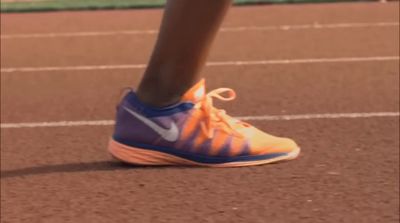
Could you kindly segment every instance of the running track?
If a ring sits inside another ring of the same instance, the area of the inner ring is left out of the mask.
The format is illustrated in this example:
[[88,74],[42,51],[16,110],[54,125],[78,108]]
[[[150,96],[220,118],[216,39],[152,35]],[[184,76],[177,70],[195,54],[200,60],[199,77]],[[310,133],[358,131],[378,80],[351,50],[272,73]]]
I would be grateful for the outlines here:
[[232,103],[218,104],[235,116],[240,116],[264,130],[296,139],[304,150],[298,160],[279,164],[245,168],[221,169],[170,167],[157,168],[129,167],[112,160],[106,152],[107,141],[112,131],[114,108],[123,87],[137,84],[155,38],[161,15],[161,10],[70,12],[1,15],[1,222],[239,222],[399,222],[399,22],[398,2],[388,3],[359,3],[236,7],[231,10],[218,37],[204,72],[209,89],[228,86],[238,91],[238,99]]

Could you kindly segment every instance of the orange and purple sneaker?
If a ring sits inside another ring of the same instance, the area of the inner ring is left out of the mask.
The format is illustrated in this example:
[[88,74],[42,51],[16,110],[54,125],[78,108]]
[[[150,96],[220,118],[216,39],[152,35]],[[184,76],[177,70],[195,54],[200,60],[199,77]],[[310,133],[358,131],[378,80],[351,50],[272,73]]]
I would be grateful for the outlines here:
[[[298,156],[300,149],[293,140],[270,135],[248,124],[227,115],[224,110],[220,110],[213,107],[212,99],[216,98],[224,101],[233,100],[235,96],[234,90],[226,88],[220,88],[205,94],[205,82],[202,80],[185,93],[179,103],[163,108],[154,108],[140,102],[135,93],[131,91],[125,96],[117,108],[116,122],[114,134],[109,144],[108,150],[116,158],[124,162],[140,165],[195,165],[217,167],[231,167],[257,165],[293,159]],[[228,93],[229,97],[224,97],[221,93]]]

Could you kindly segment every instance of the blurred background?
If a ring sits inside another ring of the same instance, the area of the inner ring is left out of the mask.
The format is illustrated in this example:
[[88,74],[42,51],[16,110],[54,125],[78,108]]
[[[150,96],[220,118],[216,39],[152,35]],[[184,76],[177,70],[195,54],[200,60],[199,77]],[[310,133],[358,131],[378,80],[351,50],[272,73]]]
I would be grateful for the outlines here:
[[[1,223],[72,222],[97,223],[124,222],[146,223],[150,222],[191,223],[275,223],[289,222],[304,223],[356,223],[399,223],[399,162],[400,158],[399,141],[400,92],[399,85],[399,1],[369,1],[299,0],[235,0],[235,5],[247,5],[231,8],[214,43],[204,73],[208,90],[223,87],[234,88],[238,96],[236,100],[216,107],[226,109],[230,115],[241,118],[269,133],[294,138],[303,149],[299,160],[275,165],[245,168],[223,169],[171,167],[159,168],[126,166],[114,161],[106,150],[108,141],[113,131],[115,109],[124,87],[137,86],[154,45],[163,11],[164,0],[1,0],[1,73],[0,77],[1,183]],[[155,8],[139,10],[89,10],[94,9],[126,9]]]
[[[73,10],[96,9],[117,9],[140,8],[155,8],[164,6],[166,0],[1,0],[1,12],[19,12],[40,11],[63,10]],[[271,4],[294,3],[309,3],[332,2],[378,1],[385,2],[388,0],[234,0],[236,5],[261,4]]]

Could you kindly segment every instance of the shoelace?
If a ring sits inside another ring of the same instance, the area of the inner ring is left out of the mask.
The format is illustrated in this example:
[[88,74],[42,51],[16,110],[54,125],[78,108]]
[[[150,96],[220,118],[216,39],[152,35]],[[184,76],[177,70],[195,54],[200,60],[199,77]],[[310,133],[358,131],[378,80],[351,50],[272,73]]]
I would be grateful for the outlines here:
[[[204,121],[200,124],[202,132],[209,138],[213,138],[214,134],[214,124],[218,122],[223,122],[229,129],[232,133],[240,137],[242,136],[237,132],[233,126],[235,124],[240,122],[227,115],[226,114],[225,110],[215,108],[213,105],[213,97],[223,101],[230,101],[236,99],[236,94],[233,89],[227,88],[218,88],[206,94],[206,95],[197,105],[198,108],[203,110],[206,117]],[[226,97],[221,94],[228,93],[228,96]]]

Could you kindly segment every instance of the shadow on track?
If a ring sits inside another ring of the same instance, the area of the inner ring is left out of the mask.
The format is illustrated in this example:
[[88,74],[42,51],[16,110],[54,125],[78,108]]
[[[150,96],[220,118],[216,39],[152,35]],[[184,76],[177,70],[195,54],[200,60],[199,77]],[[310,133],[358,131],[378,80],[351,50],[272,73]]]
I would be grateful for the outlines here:
[[116,161],[96,161],[94,162],[89,162],[60,164],[30,167],[20,169],[1,171],[1,179],[17,177],[23,177],[27,176],[48,174],[57,173],[71,173],[78,172],[101,171],[108,171],[119,170],[123,169],[128,170],[134,168],[139,168],[146,169],[167,167],[165,166],[157,166],[153,167],[147,166],[139,166],[131,165]]

